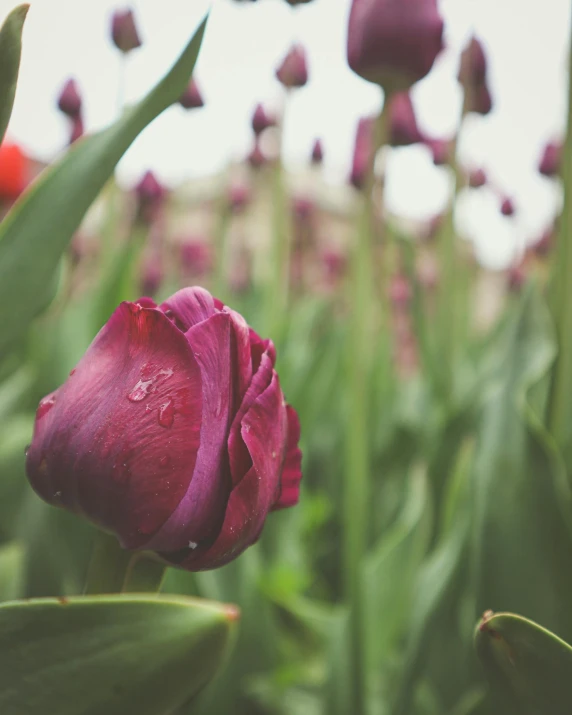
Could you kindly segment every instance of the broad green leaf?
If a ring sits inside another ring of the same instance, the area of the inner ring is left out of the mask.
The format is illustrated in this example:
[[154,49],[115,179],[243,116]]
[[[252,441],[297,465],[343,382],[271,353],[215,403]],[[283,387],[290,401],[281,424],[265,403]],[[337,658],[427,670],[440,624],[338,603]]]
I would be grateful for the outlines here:
[[237,613],[235,607],[181,597],[129,595],[31,600],[0,605],[0,711],[5,715],[46,715],[50,713],[61,715],[121,715],[164,715],[173,711],[194,696],[213,676],[222,662]]
[[[125,112],[124,116],[109,128],[77,142],[60,162],[47,169],[31,189],[17,203],[0,227],[0,305],[4,306],[0,336],[0,355],[12,341],[23,334],[31,320],[49,303],[54,293],[54,277],[62,254],[89,207],[113,172],[116,164],[140,132],[160,114],[178,99],[184,90],[192,73],[200,47],[206,23],[205,19],[171,70],[155,88],[137,105]],[[18,310],[8,308],[17,300]]]
[[427,478],[421,470],[414,470],[407,485],[407,500],[397,522],[368,556],[364,565],[366,640],[368,652],[367,657],[371,670],[380,671],[384,659],[389,658],[409,626],[409,618],[413,600],[415,580],[429,541],[431,525],[431,511],[428,499]]
[[0,143],[2,142],[11,114],[14,101],[19,70],[22,44],[21,39],[24,22],[29,8],[29,4],[23,4],[11,11],[0,29]]
[[475,638],[476,651],[483,666],[492,691],[491,696],[493,707],[489,712],[496,715],[569,715],[572,711],[572,647],[555,635],[537,624],[520,616],[506,613],[494,614],[486,614],[477,627]]
[[498,366],[493,379],[494,388],[485,404],[475,450],[476,458],[472,477],[474,528],[471,537],[476,599],[475,616],[487,610],[517,612],[543,623],[567,638],[572,638],[572,571],[572,542],[569,525],[562,510],[561,480],[555,466],[554,455],[549,453],[536,425],[532,424],[528,396],[532,388],[543,381],[553,362],[555,349],[550,319],[541,297],[536,290],[531,290],[523,298],[497,347]]

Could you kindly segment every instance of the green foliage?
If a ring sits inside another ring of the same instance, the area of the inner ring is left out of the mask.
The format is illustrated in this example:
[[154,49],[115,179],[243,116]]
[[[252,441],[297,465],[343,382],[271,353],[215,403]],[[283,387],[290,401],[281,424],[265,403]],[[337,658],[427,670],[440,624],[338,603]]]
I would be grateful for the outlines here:
[[23,4],[11,11],[0,29],[0,144],[2,141],[9,122],[15,97],[22,45],[21,38],[23,28],[29,5]]

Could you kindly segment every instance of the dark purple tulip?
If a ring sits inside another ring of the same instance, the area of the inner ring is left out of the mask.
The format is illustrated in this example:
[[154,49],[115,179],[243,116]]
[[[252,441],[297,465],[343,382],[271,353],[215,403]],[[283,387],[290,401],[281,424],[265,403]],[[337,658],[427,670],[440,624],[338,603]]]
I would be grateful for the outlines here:
[[483,186],[487,183],[487,178],[486,174],[483,169],[478,168],[469,172],[468,181],[468,185],[472,188],[479,188]]
[[481,85],[485,83],[487,78],[487,62],[485,53],[481,43],[476,37],[472,37],[468,44],[462,52],[458,77],[459,82],[464,86],[469,86],[473,87]]
[[295,411],[286,404],[274,366],[276,354],[271,340],[262,340],[241,317],[200,287],[182,289],[158,307],[150,298],[120,304],[65,383],[40,402],[26,464],[28,476],[35,491],[47,502],[81,515],[115,536],[126,550],[154,550],[168,563],[192,571],[216,568],[230,562],[259,538],[269,511],[291,506],[298,502],[300,477],[299,422]]
[[306,53],[303,47],[296,43],[290,50],[276,71],[276,76],[283,86],[289,89],[303,87],[308,81],[308,71]]
[[364,117],[359,120],[356,133],[350,178],[350,182],[356,189],[360,190],[364,188],[372,152],[373,134],[374,120],[370,117]]
[[544,149],[539,164],[538,169],[541,174],[548,177],[555,177],[559,175],[561,168],[563,145],[555,142],[549,142]]
[[157,179],[152,171],[147,171],[139,182],[135,188],[135,192],[138,204],[137,209],[138,217],[145,222],[151,223],[161,208],[167,193],[165,188]]
[[320,139],[316,139],[313,145],[311,155],[311,162],[314,164],[322,164],[324,156],[323,147],[322,143]]
[[429,149],[432,155],[433,162],[435,166],[441,166],[449,164],[451,159],[451,141],[444,139],[424,137],[423,142]]
[[79,117],[82,109],[82,101],[76,81],[72,78],[70,78],[65,83],[59,95],[57,105],[61,112],[72,119]]
[[422,135],[417,125],[414,109],[409,92],[398,92],[389,98],[389,132],[388,143],[392,146],[407,146],[421,142],[423,139]]
[[428,74],[442,48],[443,21],[438,11],[436,0],[353,0],[349,18],[347,49],[348,63],[352,70],[365,79],[378,84],[390,92],[406,89]]
[[253,148],[248,156],[248,161],[250,165],[253,169],[259,169],[267,163],[267,158],[261,148],[260,143],[257,139]]
[[120,51],[126,54],[142,45],[136,26],[133,11],[129,9],[125,9],[127,10],[114,12],[111,21],[111,34],[113,42]]
[[515,207],[513,201],[509,197],[505,197],[501,203],[501,214],[508,217],[514,215],[515,211]]
[[204,101],[202,95],[196,82],[193,77],[184,92],[178,100],[180,105],[186,109],[194,109],[204,107]]
[[82,137],[84,133],[84,126],[83,121],[80,115],[71,119],[71,128],[69,142],[70,145]]
[[487,86],[484,84],[475,88],[466,95],[466,111],[476,113],[485,116],[492,110],[492,98],[489,90]]
[[256,107],[251,120],[252,129],[256,136],[258,136],[267,129],[276,125],[276,118],[267,113],[262,104],[258,103]]
[[180,251],[181,264],[186,272],[196,278],[202,278],[208,274],[212,266],[212,258],[209,245],[203,240],[199,238],[189,238],[181,243]]

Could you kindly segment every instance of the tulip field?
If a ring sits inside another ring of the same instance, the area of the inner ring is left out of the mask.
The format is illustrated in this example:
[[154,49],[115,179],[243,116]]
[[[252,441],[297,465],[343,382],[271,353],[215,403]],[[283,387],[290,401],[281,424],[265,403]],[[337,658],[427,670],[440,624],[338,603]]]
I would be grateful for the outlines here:
[[[466,44],[450,82],[459,86],[463,102],[454,136],[431,137],[419,127],[410,90],[430,73],[443,50],[447,29],[437,0],[352,0],[347,23],[347,64],[356,75],[379,87],[379,110],[357,122],[348,180],[329,194],[320,190],[326,144],[317,136],[307,159],[308,190],[296,187],[283,156],[286,114],[262,103],[252,107],[250,151],[213,180],[166,187],[151,169],[130,187],[118,179],[116,166],[138,136],[164,111],[200,112],[206,100],[193,70],[210,30],[208,14],[189,24],[188,45],[139,102],[123,106],[114,123],[97,133],[86,129],[82,89],[71,76],[54,99],[70,142],[51,163],[31,157],[9,133],[21,58],[26,56],[26,4],[0,19],[0,541],[0,715],[568,715],[572,714],[572,247],[572,111],[568,111],[565,137],[547,136],[537,171],[564,197],[550,227],[500,272],[484,267],[455,221],[459,197],[489,184],[485,170],[463,165],[457,147],[466,122],[481,121],[494,107],[487,51],[476,35]],[[423,145],[450,183],[444,211],[429,222],[409,222],[387,208],[388,152],[411,145]],[[296,41],[273,72],[286,103],[307,83],[312,70],[304,44]],[[142,46],[136,11],[119,7],[110,19],[109,36],[122,62]],[[511,195],[499,192],[498,211],[508,222],[519,209]],[[203,230],[185,238],[176,228],[190,217]],[[283,0],[293,7],[311,0]]]

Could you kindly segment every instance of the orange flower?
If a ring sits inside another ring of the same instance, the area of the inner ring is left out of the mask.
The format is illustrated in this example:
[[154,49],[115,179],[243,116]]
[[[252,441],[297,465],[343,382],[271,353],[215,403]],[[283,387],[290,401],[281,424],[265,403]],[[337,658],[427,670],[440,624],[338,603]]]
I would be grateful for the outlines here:
[[25,188],[27,183],[26,176],[27,161],[26,157],[18,145],[5,142],[0,145],[0,200],[7,200],[12,201],[16,199]]

